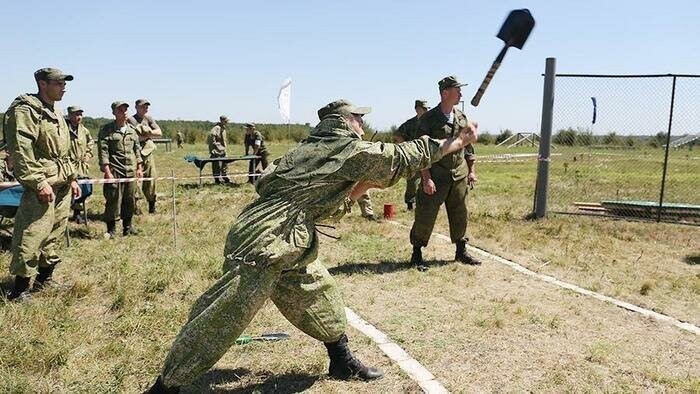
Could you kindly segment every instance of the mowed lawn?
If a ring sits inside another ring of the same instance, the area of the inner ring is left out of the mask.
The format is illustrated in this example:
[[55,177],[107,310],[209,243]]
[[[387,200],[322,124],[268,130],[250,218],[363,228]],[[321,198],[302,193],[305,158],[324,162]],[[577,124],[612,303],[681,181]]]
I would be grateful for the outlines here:
[[[330,230],[339,240],[322,237],[320,257],[340,283],[349,307],[392,338],[454,392],[495,391],[700,391],[699,347],[696,336],[676,328],[527,277],[489,260],[478,268],[453,263],[454,246],[434,236],[424,254],[432,269],[422,274],[409,266],[410,249],[407,226],[412,224],[412,214],[404,209],[403,182],[389,190],[371,192],[377,213],[386,202],[396,204],[396,222],[369,223],[354,212]],[[71,225],[72,247],[63,251],[64,263],[57,268],[57,278],[71,287],[67,291],[38,293],[31,305],[0,304],[0,392],[140,392],[155,378],[170,344],[185,319],[192,302],[216,279],[221,270],[223,244],[229,227],[242,208],[256,196],[243,176],[235,186],[213,186],[210,179],[199,189],[195,179],[176,181],[175,192],[177,211],[177,249],[174,245],[171,181],[159,182],[159,214],[136,217],[141,236],[103,241],[104,224],[98,220],[104,202],[99,185],[89,203],[91,221],[89,227]],[[555,215],[536,223],[523,218],[531,210],[536,160],[478,163],[479,184],[469,197],[471,243],[545,274],[700,325],[700,229],[690,226]],[[291,340],[234,346],[212,371],[186,390],[190,392],[420,392],[420,388],[358,331],[348,328],[352,347],[365,362],[384,368],[388,375],[377,383],[337,382],[326,378],[327,359],[324,347],[295,329],[268,302],[245,333],[289,332]],[[159,175],[197,176],[196,168],[182,159],[185,154],[205,155],[205,145],[190,145],[172,152],[157,151]],[[9,253],[3,253],[1,279],[4,288],[10,287]],[[444,210],[439,216],[435,232],[448,234]],[[289,145],[271,144],[274,157],[280,155]],[[243,174],[248,167],[238,162],[230,171]],[[242,154],[242,146],[231,146],[228,154]],[[483,147],[480,153],[499,153],[492,147]]]

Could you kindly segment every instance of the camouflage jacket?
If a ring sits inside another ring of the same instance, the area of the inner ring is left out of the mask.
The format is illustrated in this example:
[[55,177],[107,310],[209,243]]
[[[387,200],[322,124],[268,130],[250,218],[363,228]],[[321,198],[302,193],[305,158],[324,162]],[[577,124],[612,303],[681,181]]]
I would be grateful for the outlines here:
[[418,133],[419,119],[416,115],[406,121],[397,128],[396,134],[400,136],[404,141],[409,141],[414,139],[418,137]]
[[226,154],[227,141],[226,128],[221,126],[222,125],[216,124],[210,131],[207,140],[210,154],[215,155],[221,155],[225,156]]
[[[143,135],[149,135],[154,129],[161,129],[151,116],[147,115],[140,119],[138,119],[137,115],[133,115],[128,118],[128,122],[134,127],[140,138]],[[155,144],[150,137],[145,140],[140,142],[141,150],[141,155],[144,157],[149,156],[156,148]]]
[[125,132],[121,132],[117,126],[115,121],[107,124],[100,129],[98,136],[98,159],[101,168],[105,164],[109,165],[112,174],[116,177],[134,177],[137,167],[143,160],[140,151],[139,139],[136,130],[127,122]]
[[262,156],[268,154],[262,134],[257,130],[251,134],[247,134],[244,136],[245,154],[249,154],[249,149],[252,150],[251,154],[254,154],[256,146],[256,141],[260,141],[260,145],[259,145],[257,154]]
[[71,137],[71,156],[78,176],[88,176],[89,165],[93,157],[93,153],[94,141],[88,129],[81,124],[79,124],[77,130],[73,130],[69,125]]
[[14,174],[17,180],[25,189],[36,191],[48,185],[63,184],[75,178],[75,170],[70,157],[70,134],[68,126],[58,107],[51,108],[42,102],[36,94],[26,94],[16,98],[7,111],[4,123],[5,136],[8,144],[8,151],[14,162]]
[[[453,109],[453,122],[448,122],[439,105],[426,112],[420,119],[418,130],[418,135],[421,136],[425,135],[437,139],[444,139],[458,134],[460,129],[468,125],[466,116],[463,112],[456,108]],[[474,149],[472,145],[467,145],[464,149],[446,156],[436,163],[429,170],[434,181],[449,180],[457,181],[466,178],[468,174],[468,167],[466,161],[475,159]]]

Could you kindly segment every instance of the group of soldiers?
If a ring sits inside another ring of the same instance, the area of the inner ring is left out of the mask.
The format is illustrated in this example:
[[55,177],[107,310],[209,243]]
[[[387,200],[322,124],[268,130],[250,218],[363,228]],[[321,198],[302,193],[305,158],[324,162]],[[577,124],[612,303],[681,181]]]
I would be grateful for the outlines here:
[[[249,159],[248,178],[248,183],[255,183],[258,177],[258,166],[261,166],[263,171],[268,167],[269,161],[269,153],[265,144],[263,136],[256,128],[255,124],[251,123],[245,123],[245,129],[244,144],[246,156],[251,154],[257,157]],[[207,142],[210,155],[210,158],[225,158],[227,155],[227,127],[229,120],[225,115],[219,116],[219,121],[210,131],[207,137]],[[225,183],[231,183],[228,173],[226,161],[212,161],[212,169],[214,180],[216,184]]]
[[[345,100],[333,101],[318,110],[319,122],[307,139],[270,164],[264,142],[253,124],[246,125],[246,153],[252,152],[267,169],[257,181],[258,198],[246,207],[232,225],[225,244],[222,276],[194,303],[187,321],[172,344],[160,374],[148,392],[175,393],[202,375],[226,353],[268,298],[294,326],[324,344],[330,361],[329,376],[338,379],[378,379],[384,372],[365,365],[349,350],[344,305],[338,285],[318,258],[319,242],[315,224],[338,214],[338,208],[367,194],[370,188],[385,188],[420,173],[420,182],[415,199],[416,218],[410,236],[414,249],[411,261],[418,267],[424,266],[420,248],[426,246],[440,205],[447,205],[451,237],[457,247],[455,259],[471,265],[477,262],[466,253],[466,195],[469,184],[475,183],[473,145],[477,140],[477,129],[455,105],[460,101],[462,85],[452,75],[438,82],[441,104],[430,110],[424,102],[417,103],[417,119],[399,129],[406,132],[399,144],[363,141],[363,116],[371,112],[369,107],[358,107]],[[5,133],[16,179],[25,189],[15,220],[10,271],[16,277],[9,299],[27,298],[32,276],[37,289],[52,283],[52,272],[60,260],[56,250],[67,221],[71,200],[81,196],[77,180],[90,161],[88,136],[81,145],[72,143],[81,133],[81,108],[73,106],[69,111],[70,127],[55,104],[64,96],[66,83],[74,77],[51,67],[34,73],[39,93],[18,96],[6,113]],[[150,102],[138,99],[132,122],[128,115],[129,104],[118,100],[110,106],[115,119],[100,130],[98,137],[98,160],[105,179],[123,178],[105,185],[107,233],[113,238],[116,220],[122,218],[124,235],[132,234],[135,182],[146,171],[155,176],[150,139],[162,134],[158,126],[146,113]],[[211,157],[226,156],[226,119],[223,115],[208,136]],[[150,211],[155,212],[155,200],[154,183],[144,187]],[[228,180],[225,165],[213,170],[220,183]],[[248,175],[258,177],[254,166]]]

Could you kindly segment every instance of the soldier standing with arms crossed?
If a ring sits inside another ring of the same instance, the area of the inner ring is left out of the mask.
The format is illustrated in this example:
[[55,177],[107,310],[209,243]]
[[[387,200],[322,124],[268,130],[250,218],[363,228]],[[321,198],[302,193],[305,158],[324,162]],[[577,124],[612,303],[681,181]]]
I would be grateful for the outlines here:
[[[128,122],[135,128],[138,134],[141,151],[143,174],[144,178],[151,178],[157,176],[154,153],[156,146],[152,139],[163,136],[161,129],[152,117],[147,114],[151,105],[149,101],[145,99],[138,99],[135,103],[136,113],[132,116],[128,118]],[[149,214],[156,214],[156,180],[142,180],[142,192],[149,205]],[[136,195],[136,200],[138,200],[139,194],[137,190]]]

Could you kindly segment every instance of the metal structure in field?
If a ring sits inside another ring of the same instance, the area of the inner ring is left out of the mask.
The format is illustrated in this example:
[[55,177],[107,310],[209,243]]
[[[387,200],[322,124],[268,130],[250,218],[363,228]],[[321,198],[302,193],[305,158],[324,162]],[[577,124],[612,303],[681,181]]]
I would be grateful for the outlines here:
[[[540,154],[540,168],[535,203],[535,216],[540,217],[547,213],[588,214],[700,224],[700,110],[700,75],[663,74],[659,75],[615,75],[557,74],[553,71],[555,62],[552,58],[551,75],[545,75],[545,87]],[[550,159],[548,150],[551,143],[556,145],[559,156]]]

